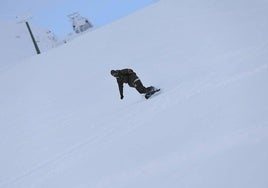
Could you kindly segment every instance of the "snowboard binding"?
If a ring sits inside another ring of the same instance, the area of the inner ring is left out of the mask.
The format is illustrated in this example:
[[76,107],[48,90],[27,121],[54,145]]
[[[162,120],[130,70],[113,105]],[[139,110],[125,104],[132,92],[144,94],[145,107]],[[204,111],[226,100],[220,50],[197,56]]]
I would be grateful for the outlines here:
[[148,99],[154,94],[157,92],[161,91],[160,90],[159,88],[156,88],[152,86],[151,86],[147,88],[149,89],[148,90],[145,95],[145,98]]

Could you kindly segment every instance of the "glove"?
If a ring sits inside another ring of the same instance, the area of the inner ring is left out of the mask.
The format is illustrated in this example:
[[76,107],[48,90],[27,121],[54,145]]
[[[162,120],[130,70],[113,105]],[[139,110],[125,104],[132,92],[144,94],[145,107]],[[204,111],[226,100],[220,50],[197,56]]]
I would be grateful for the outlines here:
[[120,97],[121,101],[124,97],[122,94]]

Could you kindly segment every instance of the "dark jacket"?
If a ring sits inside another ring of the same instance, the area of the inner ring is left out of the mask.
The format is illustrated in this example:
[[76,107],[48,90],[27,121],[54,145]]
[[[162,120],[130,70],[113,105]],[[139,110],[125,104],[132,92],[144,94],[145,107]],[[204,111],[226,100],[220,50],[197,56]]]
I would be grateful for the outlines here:
[[139,80],[139,79],[136,74],[132,69],[123,69],[121,70],[117,70],[118,74],[118,76],[116,77],[120,93],[121,96],[123,96],[123,84],[125,83],[129,85],[131,87],[135,87],[134,82],[138,80]]

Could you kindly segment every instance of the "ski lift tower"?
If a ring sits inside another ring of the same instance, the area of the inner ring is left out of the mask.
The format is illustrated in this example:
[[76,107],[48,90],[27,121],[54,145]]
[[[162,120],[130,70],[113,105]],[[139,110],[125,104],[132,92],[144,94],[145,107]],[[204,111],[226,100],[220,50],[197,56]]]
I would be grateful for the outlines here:
[[73,13],[69,15],[68,16],[72,24],[73,29],[75,32],[76,34],[81,33],[93,27],[93,25],[89,22],[87,18],[83,17],[77,12],[76,12],[74,13]]
[[17,15],[17,23],[25,23],[29,32],[34,45],[36,50],[37,54],[40,54],[41,53],[38,46],[33,34],[29,24],[28,21],[28,20],[32,19],[32,16],[31,15],[27,15],[29,16],[19,17]]

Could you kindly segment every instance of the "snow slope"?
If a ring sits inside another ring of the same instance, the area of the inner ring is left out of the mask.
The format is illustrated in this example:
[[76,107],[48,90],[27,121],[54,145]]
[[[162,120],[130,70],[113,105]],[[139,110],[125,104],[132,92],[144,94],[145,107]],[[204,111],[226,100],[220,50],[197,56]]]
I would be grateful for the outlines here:
[[[217,1],[205,0],[201,2],[196,0],[185,1],[163,0],[151,6],[116,22],[75,39],[71,42],[43,54],[31,58],[0,74],[0,146],[1,150],[0,165],[0,188],[27,188],[32,187],[45,188],[68,187],[82,188],[86,187],[99,188],[169,187],[200,188],[238,188],[266,188],[268,184],[267,176],[268,170],[268,116],[268,73],[268,28],[267,17],[268,2],[263,0],[233,0]],[[163,88],[161,94],[148,100],[126,85],[124,88],[124,100],[120,101],[117,83],[110,74],[110,69],[119,69],[127,67],[133,68],[146,86],[153,85]]]

